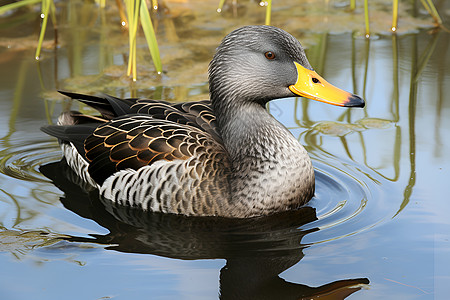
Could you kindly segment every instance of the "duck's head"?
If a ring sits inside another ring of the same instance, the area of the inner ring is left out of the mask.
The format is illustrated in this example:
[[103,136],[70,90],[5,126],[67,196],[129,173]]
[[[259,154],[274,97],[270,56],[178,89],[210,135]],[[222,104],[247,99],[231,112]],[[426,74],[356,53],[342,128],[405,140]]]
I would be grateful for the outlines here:
[[246,26],[235,30],[226,36],[219,46],[209,67],[209,79],[211,99],[214,107],[229,106],[231,102],[243,104],[257,103],[264,106],[268,101],[279,98],[291,97],[297,95],[335,105],[351,107],[364,107],[365,101],[358,96],[344,91],[328,83],[314,71],[307,59],[302,46],[292,35],[278,28],[270,26]]

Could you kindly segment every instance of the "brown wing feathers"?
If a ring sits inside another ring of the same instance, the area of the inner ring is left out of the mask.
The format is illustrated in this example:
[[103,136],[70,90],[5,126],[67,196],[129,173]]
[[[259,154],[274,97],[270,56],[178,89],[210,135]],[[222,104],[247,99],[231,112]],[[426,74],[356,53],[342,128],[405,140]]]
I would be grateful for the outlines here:
[[[94,96],[68,92],[60,91],[60,93],[84,103],[94,108],[100,112],[105,119],[110,120],[128,114],[144,114],[153,116],[154,119],[169,120],[180,124],[184,124],[196,127],[210,133],[216,140],[220,141],[221,139],[216,129],[215,121],[215,117],[210,104],[209,100],[193,102],[173,103],[161,100],[143,99],[130,98],[128,99],[121,99],[108,95],[104,94],[100,96]],[[83,115],[78,115],[78,119],[82,119]]]
[[[89,171],[94,180],[100,184],[115,171],[131,168],[136,170],[143,166],[151,164],[156,161],[161,159],[169,161],[177,159],[186,159],[192,156],[194,148],[188,146],[195,145],[202,140],[202,133],[198,132],[194,132],[199,129],[184,126],[163,120],[154,120],[151,116],[139,115],[129,115],[102,125],[95,130],[93,134],[86,139],[85,145],[86,157],[90,162]],[[105,159],[105,155],[109,156],[109,161]],[[96,163],[99,159],[103,164]]]
[[139,99],[131,108],[134,113],[147,114],[152,116],[155,118],[168,120],[180,124],[184,124],[196,127],[211,134],[216,140],[221,141],[220,135],[218,133],[216,128],[215,117],[211,107],[209,100],[194,102],[188,102],[172,104],[168,102],[145,99]]
[[[97,183],[102,184],[104,180],[117,171],[130,168],[136,170],[143,166],[151,164],[158,160],[166,160],[185,159],[208,148],[207,144],[214,140],[220,144],[221,140],[216,128],[215,117],[210,105],[210,101],[189,102],[173,104],[165,101],[159,101],[147,99],[121,99],[106,95],[94,96],[63,92],[61,93],[91,106],[98,110],[106,120],[88,117],[81,114],[72,113],[72,118],[76,117],[84,123],[90,123],[90,132],[86,131],[79,134],[84,140],[84,150],[81,144],[78,150],[89,162],[89,172],[91,176]],[[67,133],[71,130],[78,132],[81,125],[70,125],[65,126],[46,126],[42,130],[67,142],[74,142]],[[66,130],[56,130],[62,127]]]

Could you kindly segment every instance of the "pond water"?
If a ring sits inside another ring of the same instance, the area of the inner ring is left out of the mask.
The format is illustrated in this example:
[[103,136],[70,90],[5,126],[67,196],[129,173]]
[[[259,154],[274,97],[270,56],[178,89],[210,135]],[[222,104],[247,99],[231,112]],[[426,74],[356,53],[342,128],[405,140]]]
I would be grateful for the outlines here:
[[[318,13],[318,8],[307,2],[295,6],[288,0],[284,6],[274,6],[273,24],[289,31],[304,43],[312,66],[331,83],[362,96],[367,102],[365,109],[345,109],[299,98],[280,99],[270,103],[268,110],[288,128],[308,150],[316,170],[316,196],[300,211],[270,217],[236,221],[211,218],[194,218],[146,213],[112,205],[83,190],[68,179],[70,170],[58,162],[61,156],[57,141],[41,132],[40,126],[54,122],[60,112],[72,107],[90,113],[89,108],[68,101],[56,93],[57,89],[96,94],[103,92],[123,97],[134,96],[171,100],[199,100],[208,98],[206,68],[215,48],[226,33],[241,25],[263,23],[264,10],[251,2],[229,7],[220,15],[214,13],[216,4],[199,1],[169,3],[170,12],[155,17],[164,71],[162,75],[155,74],[143,37],[138,38],[138,82],[133,82],[126,76],[127,36],[116,25],[120,20],[114,7],[101,12],[92,2],[72,1],[58,6],[58,48],[52,47],[53,31],[49,29],[41,61],[35,62],[34,57],[39,21],[36,11],[24,9],[3,17],[0,21],[0,281],[0,294],[2,299],[263,299],[445,299],[450,292],[450,240],[450,205],[448,200],[450,169],[450,33],[412,28],[410,24],[426,24],[423,18],[403,17],[404,33],[396,35],[378,33],[368,40],[361,37],[362,21],[360,13],[350,14],[334,5],[327,7],[325,16]],[[305,24],[307,12],[311,12],[311,24]],[[327,32],[321,32],[317,22],[322,22]],[[448,18],[448,9],[444,3],[443,16]],[[381,9],[371,13],[382,17]]]

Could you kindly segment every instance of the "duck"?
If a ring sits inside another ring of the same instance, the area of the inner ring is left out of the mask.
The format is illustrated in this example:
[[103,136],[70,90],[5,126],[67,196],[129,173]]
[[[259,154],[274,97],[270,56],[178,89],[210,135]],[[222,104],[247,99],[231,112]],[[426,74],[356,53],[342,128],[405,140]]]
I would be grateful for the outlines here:
[[365,102],[361,97],[337,88],[316,73],[308,61],[304,49],[298,40],[280,28],[263,25],[253,25],[239,28],[226,35],[216,50],[208,69],[210,100],[173,103],[161,100],[133,98],[121,99],[105,94],[97,96],[61,91],[64,95],[93,107],[100,115],[88,115],[75,111],[62,112],[56,125],[42,126],[42,131],[58,139],[67,164],[87,186],[97,190],[101,197],[118,205],[136,207],[145,211],[192,216],[243,218],[265,216],[302,207],[315,195],[314,169],[307,151],[290,132],[265,109],[268,102],[275,99],[299,96],[342,107],[364,107]]

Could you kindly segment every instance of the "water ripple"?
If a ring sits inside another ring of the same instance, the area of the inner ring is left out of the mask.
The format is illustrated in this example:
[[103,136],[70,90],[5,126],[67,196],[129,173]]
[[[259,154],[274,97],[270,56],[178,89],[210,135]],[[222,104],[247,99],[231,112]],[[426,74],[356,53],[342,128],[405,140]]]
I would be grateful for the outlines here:
[[309,223],[301,228],[305,230],[316,228],[320,229],[312,233],[306,237],[305,242],[308,244],[316,244],[326,242],[361,232],[374,226],[386,218],[389,214],[389,205],[384,205],[384,203],[376,203],[379,199],[379,187],[373,178],[369,178],[370,170],[361,171],[361,166],[346,164],[335,161],[331,161],[328,157],[326,162],[314,159],[314,164],[316,171],[316,194],[308,204],[316,209],[317,216],[317,220]]
[[15,141],[13,146],[5,148],[0,151],[0,173],[4,174],[13,178],[29,181],[38,182],[48,182],[49,180],[39,172],[39,168],[42,164],[58,160],[62,156],[56,141],[41,140],[31,141],[27,141]]

